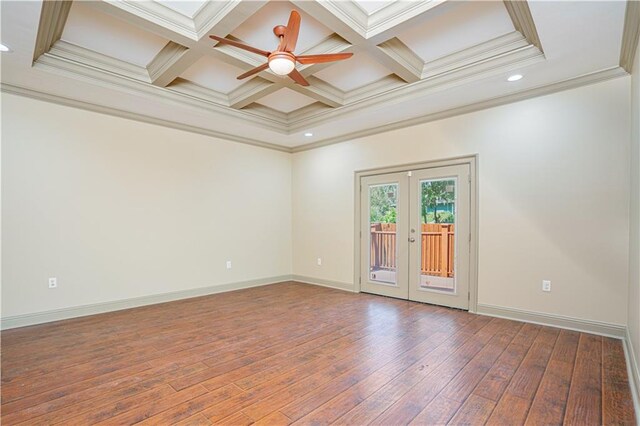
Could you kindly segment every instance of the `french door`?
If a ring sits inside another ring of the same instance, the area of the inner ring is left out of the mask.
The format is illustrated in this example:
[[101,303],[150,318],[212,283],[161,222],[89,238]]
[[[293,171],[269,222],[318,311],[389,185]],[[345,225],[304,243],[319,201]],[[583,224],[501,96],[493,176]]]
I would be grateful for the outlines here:
[[470,216],[470,164],[456,165],[361,177],[360,186],[360,245],[360,279],[362,291],[387,296],[465,309],[469,308]]

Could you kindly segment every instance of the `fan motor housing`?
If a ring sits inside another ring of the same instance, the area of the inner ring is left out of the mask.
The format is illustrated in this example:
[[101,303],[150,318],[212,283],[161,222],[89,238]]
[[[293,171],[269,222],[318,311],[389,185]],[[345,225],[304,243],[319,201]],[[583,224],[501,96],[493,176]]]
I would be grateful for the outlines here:
[[278,37],[283,37],[285,33],[286,29],[286,26],[282,25],[278,25],[273,28],[273,30],[274,34]]

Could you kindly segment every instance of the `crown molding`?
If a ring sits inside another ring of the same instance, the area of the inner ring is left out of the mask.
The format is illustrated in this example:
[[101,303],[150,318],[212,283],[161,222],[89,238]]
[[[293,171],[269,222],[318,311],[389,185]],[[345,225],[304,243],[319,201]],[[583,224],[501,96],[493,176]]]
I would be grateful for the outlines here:
[[640,1],[628,0],[626,6],[625,18],[620,56],[620,66],[625,69],[628,73],[632,73],[635,55],[640,37]]
[[529,6],[527,1],[517,0],[504,0],[504,4],[511,19],[515,29],[523,35],[529,44],[536,46],[541,52],[544,52],[537,31]]
[[[174,90],[170,87],[165,88],[153,85],[149,82],[131,75],[129,71],[133,65],[79,47],[68,43],[58,42],[51,51],[43,55],[34,63],[34,67],[57,73],[61,75],[103,85],[125,93],[137,95],[141,94],[159,99],[165,99],[183,105],[195,108],[208,113],[214,112],[225,116],[250,122],[254,125],[286,134],[287,130],[286,124],[274,117],[259,116],[248,111],[232,109],[214,101],[215,98],[204,98],[194,93],[185,93]],[[55,49],[59,43],[65,48],[59,50]],[[67,53],[73,52],[73,58]],[[202,91],[211,90],[202,87]],[[124,63],[128,67],[120,67]],[[145,68],[144,74],[148,80]]]
[[435,92],[445,90],[457,84],[463,84],[489,77],[510,69],[527,66],[544,60],[544,57],[536,47],[529,46],[458,69],[452,70],[448,72],[410,84],[404,84],[350,103],[338,108],[308,116],[301,116],[295,121],[289,122],[288,132],[291,134],[338,117],[342,119],[352,116],[360,109],[371,107],[383,102],[387,105],[390,105],[424,96]]
[[228,102],[231,107],[239,109],[245,107],[258,99],[274,92],[281,88],[276,84],[275,84],[258,76],[251,79],[230,92],[228,95]]
[[377,10],[370,15],[360,6],[354,0],[325,0],[320,3],[326,10],[341,21],[360,36],[365,39],[370,39],[378,36],[392,28],[421,14],[438,5],[446,0],[399,1],[392,3]]
[[251,103],[253,104],[248,105],[245,109],[259,115],[268,116],[275,116],[284,121],[286,121],[287,117],[287,113],[277,110],[268,106],[256,103]]
[[168,69],[175,65],[189,50],[188,48],[177,43],[169,41],[157,55],[152,60],[146,67],[150,82],[156,85],[166,86],[171,81],[158,81],[162,76],[166,74]]
[[[465,83],[510,69],[516,64],[522,66],[545,58],[538,49],[528,43],[523,35],[516,31],[425,64],[421,59],[398,39],[392,37],[376,46],[373,40],[364,41],[395,75],[346,92],[314,76],[317,66],[301,66],[301,71],[313,85],[306,87],[299,86],[264,71],[229,93],[221,93],[175,77],[183,66],[203,54],[210,54],[226,62],[244,69],[262,64],[265,60],[260,56],[224,45],[204,51],[198,42],[189,41],[184,45],[172,39],[155,57],[147,67],[141,67],[62,41],[56,42],[33,66],[47,69],[68,76],[94,82],[128,93],[134,93],[179,103],[206,113],[218,113],[224,116],[242,120],[256,126],[289,135],[338,117],[352,116],[356,111],[383,103],[397,103],[450,87],[453,82]],[[329,0],[317,5],[316,12],[333,8],[358,19],[389,25],[396,25],[442,3],[438,0],[391,3],[368,16],[354,1]],[[117,15],[131,13],[146,28],[150,25],[157,29],[170,28],[169,22],[182,27],[183,33],[191,19],[161,4],[128,0],[118,1],[108,0],[102,5]],[[213,2],[201,8],[195,15],[206,18],[207,26],[222,30],[230,25],[227,21],[237,22],[246,19],[245,14],[260,8],[265,2],[249,5],[234,1],[221,4]],[[329,107],[318,105],[284,114],[270,108],[247,108],[253,103],[281,88],[288,88],[311,98]],[[341,34],[334,33],[303,53],[307,54],[340,52],[354,48]],[[41,24],[43,31],[61,21],[49,13]],[[404,85],[400,79],[411,82]],[[335,25],[340,19],[333,18]]]
[[194,20],[158,2],[152,1],[112,0],[104,0],[104,3],[125,12],[155,24],[189,39],[196,42],[199,39],[196,30]]
[[368,26],[368,14],[352,0],[343,1],[335,0],[328,0],[321,2],[321,5],[334,16],[342,21],[346,26],[359,35],[365,39]]
[[511,32],[479,44],[425,63],[421,72],[421,79],[432,77],[481,62],[493,57],[497,57],[519,49],[525,48],[530,45],[521,33],[516,31]]
[[316,149],[335,144],[360,138],[448,118],[508,104],[572,89],[621,77],[628,76],[627,72],[619,67],[611,68],[554,83],[515,93],[497,97],[483,101],[466,105],[435,113],[425,115],[372,128],[318,141],[313,143],[297,146],[291,149],[291,153],[296,153]]
[[[388,92],[406,85],[405,81],[395,75],[391,74],[360,88],[353,89],[345,93],[345,103],[348,104],[366,100],[373,93],[383,93]],[[299,118],[304,117],[301,114]]]
[[177,78],[171,85],[166,88],[168,90],[179,93],[183,95],[192,97],[197,99],[212,100],[217,103],[223,105],[228,105],[228,96],[222,93],[202,86],[187,80]]
[[[198,10],[193,19],[193,23],[195,30],[197,40],[201,39],[207,35],[211,28],[215,26],[235,8],[241,4],[241,0],[232,0],[223,2],[217,1],[209,1],[202,7]],[[256,3],[259,4],[258,8],[266,3],[263,1]],[[251,7],[253,12],[255,8]]]
[[64,58],[65,60],[89,66],[110,73],[121,75],[128,78],[148,83],[152,82],[146,68],[131,63],[107,56],[62,40],[60,40],[53,45],[47,53],[39,58],[33,65],[47,61],[46,57]]
[[[3,83],[0,86],[1,92],[27,97],[38,100],[86,110],[189,132],[277,151],[289,153],[298,153],[364,137],[461,115],[555,93],[605,81],[629,75],[621,66],[604,70],[546,85],[541,86],[521,92],[501,96],[435,113],[425,115],[335,137],[326,139],[292,148],[221,132],[181,123],[164,120],[153,117],[63,97],[26,88]],[[318,109],[317,104],[307,106],[302,109]],[[299,111],[295,111],[287,115],[294,115]]]
[[[424,63],[422,59],[417,55],[399,39],[395,37],[377,45],[378,49],[391,59],[390,64],[387,64],[397,75],[408,83],[412,83],[418,81],[422,78]],[[400,66],[394,67],[393,64],[397,64]]]
[[291,153],[291,148],[258,140],[239,136],[186,124],[161,119],[149,116],[87,102],[77,100],[57,95],[46,93],[31,89],[3,83],[0,86],[1,92],[66,106],[141,122],[157,125],[164,127],[195,133],[220,139],[288,153]]
[[369,39],[380,36],[383,37],[383,33],[398,25],[418,16],[443,3],[448,0],[424,0],[422,1],[396,1],[376,11],[368,17],[365,38]]
[[43,54],[50,50],[54,43],[60,40],[73,1],[43,1],[33,57],[34,62]]
[[326,111],[331,109],[331,108],[319,102],[314,103],[291,112],[287,113],[287,121],[291,121],[295,120],[299,117],[306,115],[312,115],[317,113],[321,111]]
[[[255,125],[284,134],[292,134],[334,118],[351,116],[362,108],[372,107],[383,102],[387,104],[408,100],[451,87],[455,84],[466,83],[491,76],[517,66],[521,67],[543,60],[544,57],[538,49],[530,45],[506,52],[489,48],[484,50],[484,59],[480,57],[477,49],[483,49],[482,44],[473,49],[468,49],[460,57],[475,56],[476,61],[466,66],[455,63],[457,67],[411,84],[399,84],[389,79],[382,84],[376,83],[346,94],[314,77],[309,77],[314,84],[311,89],[298,87],[287,82],[285,86],[336,108],[326,109],[310,109],[300,114],[288,115],[284,121],[279,114],[265,115],[265,111],[254,112],[250,109],[234,109],[227,106],[231,103],[217,92],[197,85],[178,85],[165,88],[152,85],[146,69],[61,41],[47,53],[42,55],[33,66],[52,70],[61,74],[103,84],[121,91],[166,99],[208,112],[215,112],[227,116],[248,121]],[[494,42],[490,41],[487,46],[492,47]],[[350,102],[343,105],[346,98]]]

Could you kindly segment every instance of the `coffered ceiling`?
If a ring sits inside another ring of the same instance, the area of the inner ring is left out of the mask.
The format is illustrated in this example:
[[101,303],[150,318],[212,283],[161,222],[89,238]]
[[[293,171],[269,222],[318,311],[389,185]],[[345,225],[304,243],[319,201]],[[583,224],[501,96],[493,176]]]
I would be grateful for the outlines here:
[[[336,141],[444,115],[625,74],[620,62],[625,53],[625,35],[637,29],[636,5],[621,1],[593,2],[515,1],[401,1],[327,0],[257,1],[104,1],[2,2],[2,39],[13,51],[2,56],[2,78],[3,90],[249,143],[286,150]],[[304,87],[266,70],[250,78],[237,81],[236,76],[265,62],[264,57],[212,41],[209,34],[236,39],[269,52],[275,49],[278,41],[271,31],[275,25],[285,24],[292,9],[300,11],[302,22],[296,54],[354,52],[352,59],[334,63],[296,66],[312,85]],[[505,78],[517,72],[525,78],[512,84]]]

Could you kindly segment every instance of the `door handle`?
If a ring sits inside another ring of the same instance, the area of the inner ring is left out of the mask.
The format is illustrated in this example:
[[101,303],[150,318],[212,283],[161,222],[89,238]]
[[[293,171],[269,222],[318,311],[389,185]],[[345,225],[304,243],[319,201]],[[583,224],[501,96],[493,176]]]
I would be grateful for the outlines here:
[[415,238],[414,237],[410,237],[408,238],[409,242],[415,242]]

